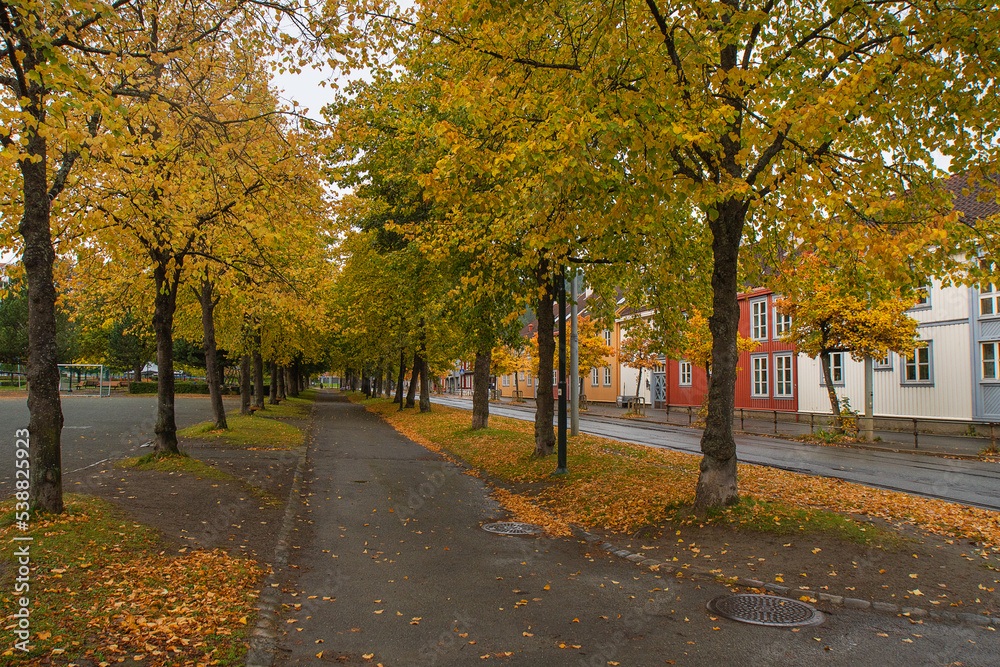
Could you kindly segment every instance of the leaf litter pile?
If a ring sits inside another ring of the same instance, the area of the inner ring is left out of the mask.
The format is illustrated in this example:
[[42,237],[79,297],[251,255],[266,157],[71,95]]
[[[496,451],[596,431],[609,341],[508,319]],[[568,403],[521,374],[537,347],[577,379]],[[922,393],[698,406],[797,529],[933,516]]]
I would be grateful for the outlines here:
[[[7,651],[1,655],[35,663],[70,664],[85,658],[100,666],[132,661],[153,665],[181,665],[240,664],[244,654],[243,642],[248,632],[248,618],[255,610],[257,584],[264,572],[255,562],[230,556],[221,550],[200,550],[174,555],[163,551],[154,530],[127,519],[106,502],[92,497],[67,495],[67,513],[55,518],[36,516],[25,534],[12,525],[11,503],[5,503],[1,540],[8,542],[16,535],[32,535],[31,558],[34,565],[31,577],[31,653]],[[3,605],[14,611],[12,560],[3,563]],[[7,615],[4,626],[9,633],[14,619]]]
[[[468,427],[469,412],[437,405],[431,413],[401,411],[387,401],[364,401],[368,409],[378,413],[403,434],[426,447],[461,460],[479,474],[514,490],[499,489],[493,493],[518,519],[544,525],[551,534],[566,534],[568,522],[621,537],[646,532],[645,554],[671,561],[697,564],[721,576],[738,575],[833,592],[830,581],[842,582],[839,595],[896,600],[906,606],[930,599],[931,590],[921,590],[919,585],[933,586],[934,604],[956,606],[955,577],[966,579],[962,598],[985,609],[999,609],[996,557],[1000,541],[1000,515],[992,511],[830,479],[739,463],[740,504],[707,516],[691,515],[700,456],[582,435],[569,439],[568,474],[553,478],[554,459],[533,459],[533,423],[491,416],[489,429],[473,432]],[[930,535],[955,558],[943,561],[944,552],[914,547]],[[794,563],[811,559],[810,569],[821,571],[823,581],[796,570]],[[887,544],[911,560],[905,561],[882,550]],[[939,570],[950,573],[951,583],[943,583]],[[744,554],[730,545],[742,540]],[[927,572],[918,579],[916,569]],[[934,581],[924,582],[933,571]],[[733,529],[744,537],[735,539]]]

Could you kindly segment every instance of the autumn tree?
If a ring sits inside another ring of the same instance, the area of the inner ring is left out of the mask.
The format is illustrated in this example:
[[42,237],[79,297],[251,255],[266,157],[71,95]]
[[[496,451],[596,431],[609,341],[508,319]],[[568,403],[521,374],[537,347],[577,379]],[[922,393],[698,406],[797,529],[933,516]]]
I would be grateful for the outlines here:
[[637,382],[634,396],[638,397],[641,386],[643,370],[652,370],[661,363],[660,358],[662,345],[658,339],[660,338],[650,323],[644,318],[637,316],[629,320],[624,325],[627,331],[627,336],[621,345],[620,356],[621,362],[628,366],[638,369]]
[[[393,13],[379,3],[355,2],[350,10],[365,23],[351,38],[383,40],[420,33],[446,50],[454,84],[442,90],[480,126],[505,133],[506,151],[477,156],[480,136],[456,134],[452,155],[491,164],[478,173],[518,172],[531,165],[541,182],[523,197],[502,195],[546,217],[553,212],[533,202],[557,202],[560,188],[603,195],[573,231],[591,253],[613,247],[599,227],[617,227],[608,212],[626,203],[622,242],[650,232],[696,227],[709,233],[711,242],[713,374],[695,505],[702,508],[733,503],[738,497],[736,450],[731,419],[735,400],[738,266],[744,235],[757,239],[776,231],[815,241],[816,212],[830,220],[847,211],[867,212],[871,204],[907,192],[941,202],[932,189],[934,150],[951,158],[953,169],[990,155],[1000,116],[995,99],[972,105],[996,81],[1000,9],[922,2],[905,4],[869,2],[830,5],[814,12],[796,4],[681,3],[668,6],[656,0],[628,5],[600,0],[558,3],[531,2],[512,13],[507,5],[451,0]],[[539,226],[541,248],[557,248],[566,237],[566,226]],[[947,224],[933,214],[908,216],[918,224]],[[913,198],[903,203],[915,212]]]
[[865,357],[882,358],[892,352],[904,354],[912,351],[917,344],[917,322],[905,312],[915,304],[914,285],[905,283],[900,284],[889,279],[882,263],[866,263],[863,258],[852,258],[845,253],[838,253],[832,258],[813,252],[807,252],[795,258],[776,281],[782,295],[776,304],[779,311],[791,317],[791,327],[781,338],[795,345],[798,351],[820,360],[836,431],[842,434],[843,426],[840,402],[832,375],[831,354],[837,352],[850,353],[854,359],[861,360]]

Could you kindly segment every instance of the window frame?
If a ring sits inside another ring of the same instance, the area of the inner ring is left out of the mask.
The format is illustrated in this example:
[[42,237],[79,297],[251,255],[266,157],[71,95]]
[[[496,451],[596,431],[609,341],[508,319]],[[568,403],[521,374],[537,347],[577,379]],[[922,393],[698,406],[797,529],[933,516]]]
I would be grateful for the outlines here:
[[[750,313],[751,317],[750,326],[751,339],[755,341],[768,341],[768,299],[764,297],[755,299],[749,301]],[[763,319],[762,323],[759,319]]]
[[[839,368],[839,379],[833,377],[833,387],[845,386],[845,381],[846,371],[844,359],[844,352],[830,352],[831,375],[834,375],[834,371]],[[820,386],[827,386],[825,374],[822,365],[822,356],[819,357],[820,365]],[[834,356],[838,359],[840,363],[834,364]]]
[[603,386],[608,387],[612,386],[612,377],[611,366],[605,366],[603,376],[604,374],[604,382]]
[[875,371],[881,371],[892,370],[894,366],[893,363],[893,352],[888,352],[884,360],[872,357],[873,369]]
[[678,386],[683,387],[689,387],[693,386],[693,365],[690,361],[684,360],[679,361],[678,369],[679,373]]
[[907,375],[910,365],[909,363],[910,355],[901,356],[901,369],[900,384],[903,386],[934,386],[933,341],[925,341],[926,345],[919,347],[915,347],[912,351],[915,360],[919,351],[926,350],[927,362],[927,379],[919,379],[919,370],[921,365],[918,360],[913,367],[916,371],[917,379],[909,379]]
[[[776,309],[774,309],[773,326],[773,338],[776,340],[780,339],[783,334],[791,330],[792,317],[781,313]],[[783,323],[783,326],[779,327],[779,323]]]
[[[1000,341],[980,341],[980,369],[981,373],[980,380],[984,382],[996,382],[1000,381]],[[987,363],[985,351],[988,346],[991,350],[992,357],[989,362],[993,365],[993,372],[991,378],[986,375],[986,363]]]
[[[775,399],[790,399],[794,398],[795,389],[793,357],[795,356],[791,353],[773,354],[773,382],[774,386],[773,393]],[[787,372],[787,393],[780,391],[783,384],[780,374],[783,371],[779,367],[779,359],[787,362],[787,368],[783,370]]]
[[923,301],[919,301],[909,308],[908,311],[912,311],[927,310],[932,308],[931,295],[931,284],[925,284],[917,288],[914,292],[921,293],[921,292],[925,295]]
[[591,387],[596,387],[600,386],[600,372],[599,368],[595,366],[591,370]]
[[505,387],[509,387],[510,385],[510,375],[505,373],[502,377],[502,386]]
[[[765,354],[751,355],[751,398],[770,398],[770,376],[769,355]],[[763,391],[759,390],[763,387]]]

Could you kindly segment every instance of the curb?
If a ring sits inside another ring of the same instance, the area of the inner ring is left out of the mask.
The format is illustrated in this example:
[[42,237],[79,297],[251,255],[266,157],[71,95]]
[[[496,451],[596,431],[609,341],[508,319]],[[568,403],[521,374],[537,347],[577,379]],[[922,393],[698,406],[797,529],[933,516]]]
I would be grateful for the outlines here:
[[912,618],[922,618],[985,627],[1000,628],[1000,618],[961,612],[947,612],[840,596],[804,589],[797,589],[741,577],[726,577],[699,567],[680,567],[617,547],[602,538],[576,526],[571,526],[574,536],[611,554],[657,572],[673,574],[697,580],[706,580],[751,588],[761,589],[778,596],[807,596],[813,600],[852,610],[870,611]]
[[[271,667],[274,663],[277,644],[277,620],[280,594],[279,587],[281,576],[286,572],[290,548],[289,539],[298,511],[298,505],[293,501],[301,496],[304,472],[310,443],[312,438],[312,420],[310,422],[308,442],[300,448],[293,480],[286,503],[286,508],[275,549],[274,560],[275,566],[261,587],[257,609],[257,623],[251,633],[246,660],[246,667]],[[310,412],[310,421],[312,418],[316,403],[314,402]]]

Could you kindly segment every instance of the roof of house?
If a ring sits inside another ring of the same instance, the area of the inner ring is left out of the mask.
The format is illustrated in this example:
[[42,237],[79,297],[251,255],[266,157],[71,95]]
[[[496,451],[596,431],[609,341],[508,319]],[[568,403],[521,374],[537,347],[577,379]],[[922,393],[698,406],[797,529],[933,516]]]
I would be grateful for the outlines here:
[[958,175],[951,177],[944,182],[945,187],[952,193],[954,209],[962,213],[967,223],[976,220],[994,216],[1000,214],[1000,205],[997,201],[997,192],[1000,192],[1000,180],[995,177],[990,180],[990,184],[995,190],[988,189],[978,180],[970,184],[968,176]]

